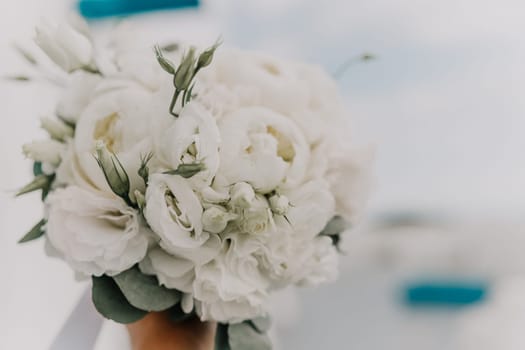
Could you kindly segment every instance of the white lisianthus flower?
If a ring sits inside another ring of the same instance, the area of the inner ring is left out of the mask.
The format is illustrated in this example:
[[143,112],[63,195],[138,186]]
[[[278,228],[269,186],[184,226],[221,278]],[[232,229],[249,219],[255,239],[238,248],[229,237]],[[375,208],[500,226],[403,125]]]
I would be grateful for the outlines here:
[[45,163],[48,163],[56,167],[60,162],[62,157],[62,153],[66,151],[66,148],[64,144],[55,140],[43,140],[41,141],[34,141],[30,143],[23,145],[22,149],[25,156],[33,160]]
[[310,181],[299,187],[286,193],[286,195],[292,204],[287,211],[286,216],[291,225],[295,235],[305,239],[311,240],[321,232],[329,221],[336,215],[335,203],[335,199],[328,182],[319,178],[318,180]]
[[90,101],[93,96],[96,87],[102,80],[101,76],[81,71],[77,71],[70,75],[71,78],[63,92],[57,104],[56,111],[57,115],[62,119],[72,124],[75,124],[83,111]]
[[156,276],[160,284],[165,286],[168,288],[176,289],[189,294],[192,290],[192,285],[195,277],[195,273],[194,269],[195,265],[192,261],[171,255],[159,247],[155,247],[149,251],[146,257],[139,265],[140,268],[143,273]]
[[220,250],[220,238],[216,235],[204,231],[202,220],[203,209],[199,199],[190,186],[187,180],[177,175],[153,174],[150,178],[146,194],[146,207],[144,211],[144,215],[150,226],[160,239],[159,243],[162,248],[173,255],[187,259],[197,263],[202,263],[203,251],[205,256],[212,256]]
[[110,152],[114,153],[122,164],[128,175],[131,183],[130,196],[133,199],[135,190],[145,191],[145,185],[143,180],[137,172],[141,165],[141,157],[151,152],[151,143],[149,131],[149,112],[147,108],[150,102],[152,93],[134,81],[121,80],[117,81],[107,80],[99,85],[95,96],[86,107],[79,118],[75,132],[74,144],[78,159],[79,169],[92,184],[98,189],[109,192],[111,191],[103,174],[93,155],[97,141],[103,141]]
[[372,149],[352,149],[348,147],[343,147],[344,143],[339,143],[340,147],[334,150],[330,153],[327,173],[326,177],[331,186],[331,191],[334,195],[336,202],[336,212],[350,222],[355,222],[359,217],[367,201],[371,185],[371,164],[374,157],[374,153]]
[[72,72],[78,69],[93,69],[94,51],[92,41],[85,29],[85,24],[78,19],[69,23],[61,23],[57,25],[44,21],[36,27],[36,34],[35,41],[46,54],[60,67],[67,72]]
[[304,245],[302,250],[298,253],[297,260],[300,264],[301,268],[296,270],[294,275],[295,283],[300,286],[315,286],[324,283],[332,282],[336,280],[338,275],[339,255],[330,237],[320,236]]
[[242,108],[224,118],[219,125],[222,138],[220,154],[221,163],[219,172],[231,183],[246,182],[253,186],[258,192],[264,193],[269,192],[278,187],[295,187],[303,181],[309,160],[309,148],[301,132],[291,120],[282,115],[262,107],[254,107],[252,108]]
[[194,186],[198,187],[209,186],[219,167],[219,156],[220,134],[213,116],[205,109],[197,103],[190,103],[184,107],[178,119],[168,115],[161,114],[171,124],[164,130],[153,133],[160,136],[155,141],[155,153],[159,163],[159,167],[165,170],[173,170],[182,164],[203,163],[204,169],[192,177],[190,181]]
[[258,270],[258,260],[251,254],[260,247],[260,242],[245,235],[229,235],[225,240],[221,254],[209,263],[196,269],[196,277],[193,288],[194,296],[197,301],[196,308],[201,320],[212,320],[220,322],[236,322],[261,316],[264,312],[269,282],[265,276]]
[[50,243],[55,249],[72,267],[75,271],[88,275],[99,276],[103,274],[114,275],[128,269],[143,259],[148,247],[149,230],[140,224],[139,214],[135,209],[128,207],[124,201],[118,197],[101,192],[89,191],[73,185],[65,188],[56,190],[49,195],[46,201],[47,214],[46,235]]

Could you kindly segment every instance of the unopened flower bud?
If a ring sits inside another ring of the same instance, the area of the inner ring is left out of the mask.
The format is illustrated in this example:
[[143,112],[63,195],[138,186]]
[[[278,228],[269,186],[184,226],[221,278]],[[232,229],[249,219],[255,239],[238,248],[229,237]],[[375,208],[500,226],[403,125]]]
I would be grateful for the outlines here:
[[252,186],[245,182],[239,182],[232,187],[230,192],[231,196],[231,203],[236,206],[243,208],[247,208],[251,205],[255,198],[255,194],[254,190]]
[[211,64],[215,51],[221,43],[218,40],[218,42],[213,45],[213,46],[209,48],[199,55],[198,61],[197,64],[198,69],[203,68]]
[[129,201],[130,181],[128,175],[117,157],[107,149],[106,145],[101,141],[97,141],[96,146],[96,159],[104,175],[109,186],[114,193],[125,200]]
[[194,176],[200,172],[206,169],[206,167],[204,163],[191,163],[189,164],[181,164],[174,170],[170,170],[163,173],[165,174],[174,175],[178,175],[184,178],[190,178]]
[[60,163],[61,159],[61,155],[65,150],[65,146],[64,144],[54,140],[45,140],[43,141],[36,141],[23,145],[22,149],[24,154],[29,158],[36,161],[44,163],[49,163],[56,166]]
[[286,196],[274,194],[269,199],[270,207],[273,213],[277,214],[278,215],[285,215],[287,212],[289,208],[289,201],[287,197]]
[[48,132],[49,135],[54,139],[60,141],[64,141],[65,139],[73,137],[74,133],[74,129],[62,121],[58,119],[48,118],[50,117],[41,118],[41,127]]
[[174,84],[177,89],[182,91],[188,89],[193,78],[195,69],[195,48],[191,47],[188,52],[183,58],[181,63],[175,73],[174,80]]
[[159,64],[164,70],[170,74],[174,75],[175,73],[175,67],[173,63],[169,60],[165,58],[159,46],[157,44],[154,48],[157,60]]
[[237,215],[230,213],[228,213],[225,209],[213,206],[205,210],[202,216],[202,221],[204,230],[211,233],[219,233],[223,231],[226,227],[229,221],[235,219]]
[[146,200],[144,194],[138,190],[135,190],[134,192],[135,200],[140,210],[143,210],[146,204]]
[[230,197],[228,193],[222,193],[218,191],[217,191],[211,187],[205,187],[201,192],[201,194],[204,200],[209,203],[223,203],[228,201]]

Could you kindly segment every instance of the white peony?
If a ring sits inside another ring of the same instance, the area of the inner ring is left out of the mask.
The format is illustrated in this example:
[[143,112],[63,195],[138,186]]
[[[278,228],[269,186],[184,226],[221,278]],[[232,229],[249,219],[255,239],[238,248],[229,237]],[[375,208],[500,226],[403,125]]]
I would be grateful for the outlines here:
[[46,236],[51,244],[77,272],[89,275],[99,276],[103,274],[114,275],[128,269],[143,259],[147,251],[149,231],[141,225],[138,212],[134,209],[127,206],[123,199],[101,192],[90,191],[74,186],[70,186],[63,189],[57,189],[49,195],[46,201],[47,215]]
[[60,67],[67,72],[72,72],[78,69],[93,69],[94,54],[94,50],[92,42],[86,30],[86,24],[78,18],[76,18],[68,23],[61,23],[57,25],[44,21],[36,28],[36,34],[35,41],[46,54]]
[[94,157],[96,141],[103,141],[110,152],[115,153],[129,176],[131,184],[130,195],[133,199],[133,194],[137,189],[143,191],[145,187],[144,180],[137,174],[141,164],[141,158],[150,152],[152,148],[149,131],[150,114],[147,108],[152,96],[151,92],[135,82],[127,80],[113,80],[109,79],[98,85],[94,96],[81,114],[76,126],[74,143],[79,169],[95,188],[109,192],[110,190],[106,180]]
[[216,235],[204,231],[202,220],[203,209],[199,199],[190,186],[187,180],[177,175],[153,174],[150,179],[146,194],[146,207],[144,213],[145,217],[153,231],[157,234],[160,239],[159,243],[162,248],[175,256],[187,259],[197,264],[202,263],[203,256],[211,256],[210,260],[217,254],[220,248],[220,238]]
[[295,187],[303,181],[309,160],[309,148],[302,133],[291,120],[280,114],[262,107],[253,107],[251,108],[242,108],[224,118],[219,125],[222,137],[222,143],[220,153],[221,164],[219,172],[231,183],[246,182],[253,186],[258,192],[267,193],[278,187]]
[[72,124],[75,124],[83,111],[90,101],[93,96],[96,86],[103,80],[100,76],[95,74],[87,73],[83,71],[78,71],[73,73],[57,104],[56,111],[57,115],[64,120]]

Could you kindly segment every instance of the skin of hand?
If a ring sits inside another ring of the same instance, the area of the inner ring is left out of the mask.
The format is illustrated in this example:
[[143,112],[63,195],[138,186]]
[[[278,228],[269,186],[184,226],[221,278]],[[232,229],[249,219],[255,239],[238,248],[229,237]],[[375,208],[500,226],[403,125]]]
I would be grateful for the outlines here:
[[165,313],[150,313],[142,319],[134,323],[127,325],[128,332],[131,340],[133,350],[213,350],[216,327],[216,323],[206,322],[201,322],[198,318],[193,318],[177,323],[170,320]]

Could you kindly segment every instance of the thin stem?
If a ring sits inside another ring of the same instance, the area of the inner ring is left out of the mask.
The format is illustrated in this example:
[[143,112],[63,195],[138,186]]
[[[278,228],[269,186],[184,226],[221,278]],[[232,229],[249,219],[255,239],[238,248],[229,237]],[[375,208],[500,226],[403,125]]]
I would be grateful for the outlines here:
[[178,118],[179,115],[178,114],[174,112],[174,107],[175,109],[176,102],[179,96],[180,92],[178,89],[175,89],[174,96],[173,94],[172,100],[170,104],[169,110],[170,114],[177,118]]

